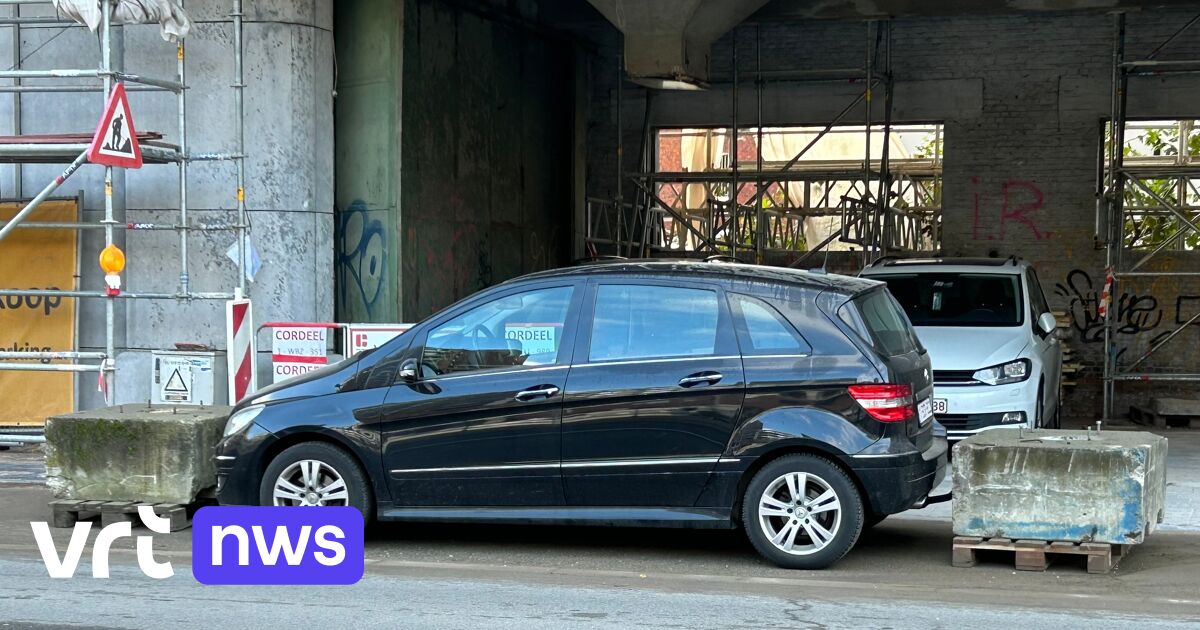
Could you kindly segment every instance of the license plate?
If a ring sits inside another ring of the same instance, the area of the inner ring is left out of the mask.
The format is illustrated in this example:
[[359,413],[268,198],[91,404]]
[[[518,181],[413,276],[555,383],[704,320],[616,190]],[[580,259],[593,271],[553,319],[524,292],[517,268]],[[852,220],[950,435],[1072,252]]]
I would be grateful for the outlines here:
[[919,423],[922,425],[927,424],[933,417],[934,411],[931,403],[931,399],[926,399],[918,402],[918,407]]
[[943,414],[948,413],[948,408],[947,399],[941,398],[932,398],[932,413],[937,414]]

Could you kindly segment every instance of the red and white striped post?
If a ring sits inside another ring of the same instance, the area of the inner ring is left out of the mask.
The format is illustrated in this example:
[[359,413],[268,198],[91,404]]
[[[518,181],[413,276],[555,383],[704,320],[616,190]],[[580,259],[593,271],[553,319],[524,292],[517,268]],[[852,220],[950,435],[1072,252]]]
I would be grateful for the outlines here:
[[251,300],[242,297],[240,289],[235,292],[235,299],[226,302],[227,322],[227,347],[229,403],[235,405],[257,389],[255,336],[254,332]]

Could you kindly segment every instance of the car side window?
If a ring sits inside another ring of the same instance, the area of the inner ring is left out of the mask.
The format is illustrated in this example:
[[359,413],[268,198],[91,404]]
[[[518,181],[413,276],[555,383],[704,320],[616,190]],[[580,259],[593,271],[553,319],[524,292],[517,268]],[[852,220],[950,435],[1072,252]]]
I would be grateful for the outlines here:
[[811,354],[811,347],[788,321],[770,304],[757,298],[739,294],[729,294],[735,317],[735,323],[743,355],[757,355],[780,354],[803,355]]
[[664,286],[603,284],[597,288],[589,354],[589,362],[703,356],[716,354],[719,314],[718,294],[715,290]]
[[421,373],[425,378],[521,366],[553,365],[559,362],[559,355],[574,287],[554,287],[508,295],[489,301],[443,323],[430,331],[421,354]]

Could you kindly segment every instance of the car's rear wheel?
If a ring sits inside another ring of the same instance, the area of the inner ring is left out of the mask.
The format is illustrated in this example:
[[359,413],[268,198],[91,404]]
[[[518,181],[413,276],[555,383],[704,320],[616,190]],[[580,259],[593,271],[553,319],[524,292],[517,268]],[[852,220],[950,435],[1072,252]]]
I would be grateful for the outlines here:
[[863,502],[855,485],[841,468],[825,458],[807,454],[784,456],[767,464],[757,473],[748,486],[743,501],[743,525],[752,544],[761,555],[781,567],[796,569],[818,569],[828,567],[840,559],[852,548],[862,530],[864,517]]
[[271,461],[264,474],[260,487],[260,504],[271,506],[351,506],[357,508],[368,522],[371,518],[373,502],[369,483],[360,465],[349,453],[334,445],[322,442],[304,442],[285,449]]

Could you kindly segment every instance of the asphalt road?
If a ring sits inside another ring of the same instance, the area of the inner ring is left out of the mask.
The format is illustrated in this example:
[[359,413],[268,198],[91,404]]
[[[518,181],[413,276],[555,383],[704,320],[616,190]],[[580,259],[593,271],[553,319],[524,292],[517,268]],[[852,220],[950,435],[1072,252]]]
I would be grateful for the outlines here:
[[367,628],[488,629],[715,628],[743,629],[782,628],[1071,628],[1112,629],[1188,627],[1184,619],[1094,611],[1051,611],[996,605],[932,605],[894,597],[873,598],[841,597],[831,589],[808,589],[801,585],[776,584],[757,592],[713,592],[694,582],[653,578],[653,584],[633,585],[614,575],[606,585],[552,584],[525,581],[520,575],[504,580],[476,579],[467,572],[438,578],[374,573],[356,585],[342,588],[250,587],[204,587],[188,579],[148,582],[134,569],[118,569],[108,581],[81,579],[59,582],[48,588],[36,563],[0,559],[0,619],[0,628],[219,628],[227,630],[301,626],[305,628]]
[[[1043,573],[1014,572],[1010,553],[983,557],[980,566],[959,570],[949,566],[951,532],[948,519],[933,511],[893,517],[864,535],[853,552],[833,569],[819,572],[783,571],[758,559],[741,532],[464,525],[388,525],[368,531],[366,578],[350,587],[211,587],[198,584],[190,575],[191,530],[155,537],[156,558],[173,562],[177,575],[164,581],[148,580],[137,571],[133,541],[124,538],[114,545],[110,580],[90,578],[90,543],[75,579],[51,580],[40,561],[29,522],[48,519],[49,492],[39,484],[37,453],[0,453],[0,628],[218,628],[467,628],[845,628],[1123,628],[1200,627],[1200,538],[1194,514],[1200,489],[1188,473],[1200,470],[1200,439],[1186,438],[1173,439],[1167,527],[1127,555],[1110,575],[1087,575],[1081,558],[1067,557]],[[71,530],[53,530],[60,550],[65,549]]]

